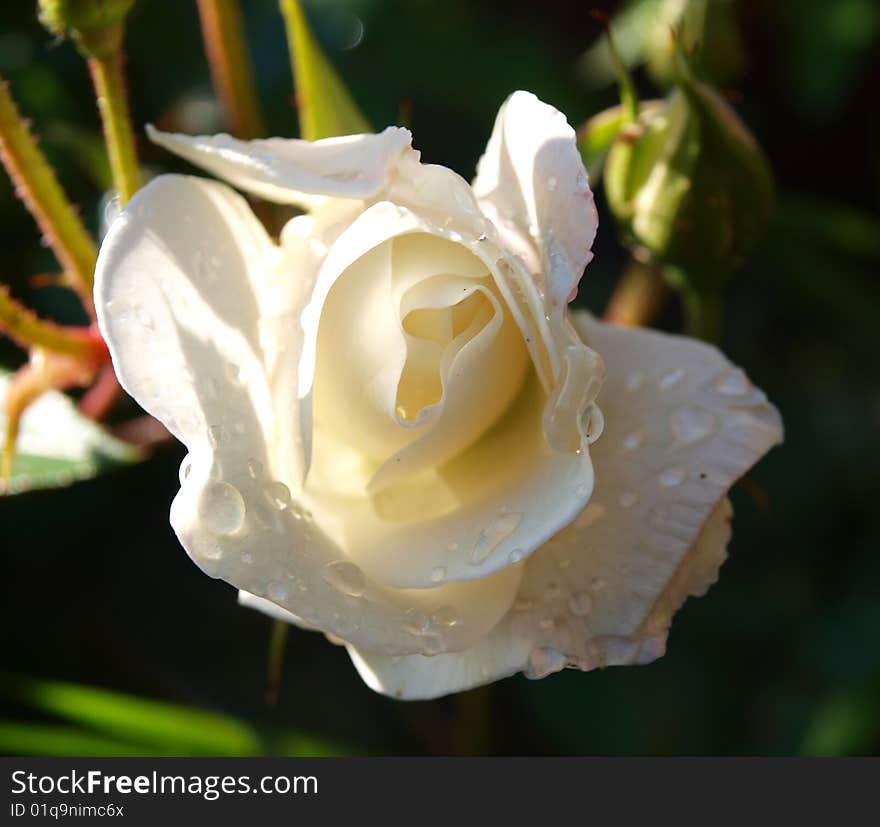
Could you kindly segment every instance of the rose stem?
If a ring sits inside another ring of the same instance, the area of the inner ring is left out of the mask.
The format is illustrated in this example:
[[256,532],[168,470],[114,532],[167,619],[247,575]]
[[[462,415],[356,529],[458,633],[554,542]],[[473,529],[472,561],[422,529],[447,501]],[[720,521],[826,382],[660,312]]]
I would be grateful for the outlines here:
[[721,293],[717,288],[708,288],[700,290],[690,287],[682,289],[681,293],[682,305],[685,322],[685,332],[689,335],[711,343],[718,343],[721,338],[723,312],[722,308]]
[[97,249],[75,209],[65,195],[52,169],[29,131],[27,122],[21,118],[10,94],[8,83],[0,78],[0,158],[14,184],[16,193],[33,216],[65,272],[65,277],[78,293],[84,307],[91,318],[95,317],[92,290]]
[[123,59],[122,36],[120,31],[118,44],[104,52],[90,56],[87,60],[97,99],[115,189],[122,206],[128,201],[141,184],[123,74]]
[[650,326],[661,313],[669,293],[669,288],[657,266],[632,259],[624,270],[604,313],[604,321],[630,326]]
[[269,648],[266,702],[267,707],[275,707],[277,703],[281,684],[284,658],[285,645],[287,638],[289,625],[285,622],[280,620],[274,620],[271,631]]
[[215,91],[221,103],[229,132],[240,139],[252,139],[264,135],[263,121],[259,108],[253,75],[244,36],[244,25],[238,0],[197,0],[206,54]]
[[33,312],[12,298],[4,285],[0,285],[0,330],[23,348],[38,347],[55,353],[69,355],[90,363],[101,362],[106,358],[106,351],[101,343],[100,337],[89,328],[63,326],[38,318]]

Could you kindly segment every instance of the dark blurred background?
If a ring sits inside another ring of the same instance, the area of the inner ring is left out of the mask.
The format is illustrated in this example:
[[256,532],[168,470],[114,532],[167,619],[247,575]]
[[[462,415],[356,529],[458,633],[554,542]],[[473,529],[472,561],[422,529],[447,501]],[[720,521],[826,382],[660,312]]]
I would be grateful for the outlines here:
[[[270,621],[236,605],[234,589],[201,574],[180,548],[167,522],[183,450],[169,447],[150,460],[71,487],[0,499],[0,580],[4,592],[0,628],[0,752],[50,751],[54,720],[34,683],[23,690],[19,677],[74,682],[208,710],[257,733],[259,748],[278,753],[440,754],[473,751],[507,754],[857,754],[880,752],[880,388],[877,359],[880,351],[880,107],[880,4],[873,0],[742,0],[731,5],[730,22],[713,35],[712,54],[732,50],[737,58],[719,74],[771,161],[779,185],[776,213],[764,241],[726,290],[724,349],[780,407],[787,437],[732,493],[737,514],[729,561],[706,598],[689,601],[674,622],[667,655],[651,666],[562,673],[534,683],[519,676],[472,693],[433,702],[403,704],[376,695],[363,685],[344,651],[317,634],[290,630],[280,700],[275,710],[264,703]],[[595,45],[602,32],[583,2],[346,1],[305,3],[323,47],[376,127],[407,117],[424,158],[472,176],[500,103],[513,90],[524,87],[561,109],[576,126],[617,98]],[[0,66],[71,196],[97,232],[108,177],[94,100],[84,64],[70,43],[56,43],[36,22],[32,2],[16,2],[0,9]],[[130,93],[143,163],[159,171],[170,159],[142,138],[146,121],[192,133],[221,130],[193,2],[141,0],[130,18],[127,41]],[[40,312],[74,321],[77,307],[58,289],[31,289],[28,278],[57,267],[5,176],[0,176],[0,277]],[[296,135],[287,47],[276,2],[243,2],[261,97],[272,135]],[[626,260],[611,221],[605,218],[578,301],[600,313]],[[653,26],[651,0],[621,21],[621,44],[634,61]],[[13,368],[23,355],[3,341],[0,362]],[[681,317],[673,300],[660,325],[677,330]],[[657,92],[641,67],[636,82],[647,98]],[[70,736],[84,719],[59,708]],[[621,4],[594,2],[612,14]]]

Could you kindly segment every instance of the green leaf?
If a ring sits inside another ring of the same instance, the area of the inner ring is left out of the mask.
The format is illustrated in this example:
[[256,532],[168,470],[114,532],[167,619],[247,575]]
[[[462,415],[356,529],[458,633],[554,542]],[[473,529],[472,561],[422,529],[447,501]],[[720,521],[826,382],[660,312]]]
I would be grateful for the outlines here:
[[140,756],[151,755],[153,751],[115,739],[93,734],[76,728],[62,725],[38,723],[24,723],[0,720],[0,755],[28,755],[74,757]]
[[178,755],[247,756],[261,754],[260,739],[251,728],[235,719],[221,714],[161,701],[140,698],[119,692],[70,683],[12,677],[6,680],[8,694],[26,705],[106,734],[119,741],[141,746],[148,752]]
[[279,0],[281,9],[284,16],[291,55],[300,125],[301,137],[311,141],[336,136],[372,132],[370,125],[358,108],[344,84],[322,52],[309,27],[298,0]]
[[[29,490],[65,486],[77,481],[94,477],[107,468],[136,462],[143,458],[140,450],[111,436],[98,425],[79,413],[71,399],[57,391],[48,391],[30,406],[22,417],[9,487],[9,493],[18,493]],[[11,375],[0,370],[0,444],[5,433],[6,421],[4,400]]]

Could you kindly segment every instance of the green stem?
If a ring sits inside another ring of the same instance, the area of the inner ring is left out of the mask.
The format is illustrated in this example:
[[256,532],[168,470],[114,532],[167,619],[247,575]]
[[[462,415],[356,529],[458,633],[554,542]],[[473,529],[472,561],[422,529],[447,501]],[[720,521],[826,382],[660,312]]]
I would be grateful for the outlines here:
[[605,321],[628,326],[650,326],[662,312],[670,291],[657,266],[651,263],[643,263],[632,258],[625,268],[605,309],[603,316]]
[[266,701],[267,706],[273,707],[277,704],[282,678],[285,646],[290,625],[280,620],[273,620],[271,632],[269,650]]
[[722,303],[720,290],[710,289],[697,290],[693,288],[684,288],[681,293],[685,325],[685,332],[689,335],[714,344],[720,343],[722,328]]
[[259,110],[253,75],[248,57],[244,34],[244,26],[238,0],[197,0],[205,47],[214,87],[225,113],[225,117],[230,133],[242,139],[254,139],[264,134],[263,120]]
[[73,205],[69,202],[52,169],[31,135],[27,124],[20,116],[9,91],[8,83],[0,78],[0,157],[15,187],[16,192],[35,219],[43,235],[48,241],[71,284],[77,291],[89,315],[94,318],[92,290],[97,249]]
[[41,319],[10,296],[7,288],[0,284],[0,331],[25,349],[39,347],[55,353],[69,355],[90,363],[100,361],[104,353],[99,339],[88,328],[63,326]]
[[123,51],[120,45],[105,52],[91,55],[87,60],[97,98],[115,189],[123,206],[140,186],[140,177],[123,76]]

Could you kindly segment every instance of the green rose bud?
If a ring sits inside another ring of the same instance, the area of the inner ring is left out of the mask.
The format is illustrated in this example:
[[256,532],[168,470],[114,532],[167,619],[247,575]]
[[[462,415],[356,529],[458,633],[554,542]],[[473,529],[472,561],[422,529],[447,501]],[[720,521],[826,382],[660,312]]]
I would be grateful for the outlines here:
[[692,77],[686,66],[681,69],[678,84],[660,106],[642,107],[637,119],[623,128],[609,151],[604,174],[608,203],[620,226],[625,241],[647,250],[655,261],[679,271],[684,286],[697,290],[716,289],[728,274],[739,267],[745,254],[758,240],[768,220],[772,202],[772,178],[762,151],[737,115],[718,94]]
[[134,0],[38,0],[39,20],[51,33],[59,37],[71,37],[85,57],[102,57],[118,49],[122,42],[124,22],[127,15],[134,4]]
[[693,71],[717,85],[735,83],[745,68],[744,50],[738,28],[733,0],[662,0],[653,26],[647,39],[645,56],[648,73],[656,84],[666,89],[674,84],[677,77],[677,46],[670,32],[680,32],[687,49],[696,49],[692,61]]

